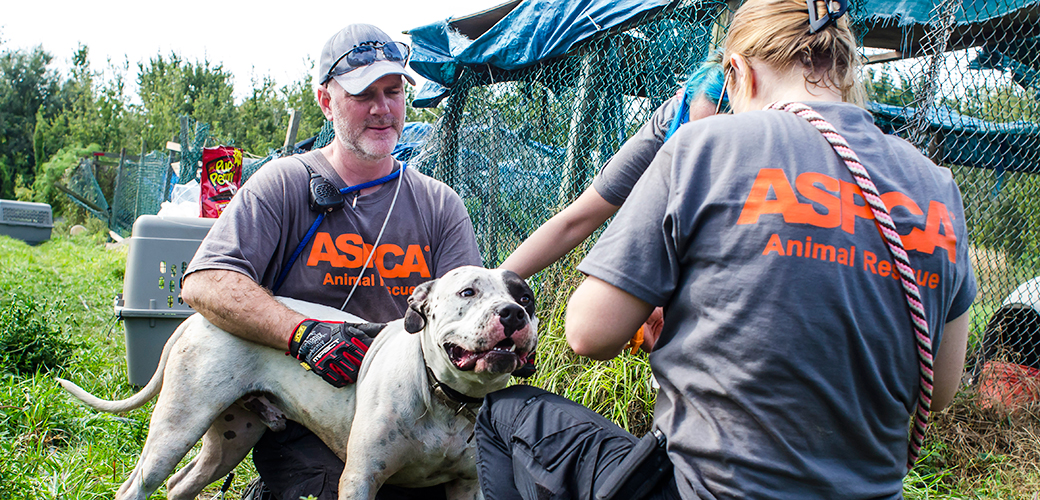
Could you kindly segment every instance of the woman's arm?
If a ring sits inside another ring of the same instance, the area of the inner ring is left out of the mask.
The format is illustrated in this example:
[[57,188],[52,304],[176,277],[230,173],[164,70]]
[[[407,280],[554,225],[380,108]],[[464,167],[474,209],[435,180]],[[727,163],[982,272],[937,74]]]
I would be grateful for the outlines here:
[[606,360],[617,356],[654,309],[652,305],[607,282],[593,276],[588,276],[571,297],[567,307],[565,326],[567,341],[575,353],[599,360]]
[[617,211],[618,207],[607,202],[591,185],[570,205],[542,225],[530,236],[501,264],[499,268],[511,270],[526,279],[559,259],[587,238],[612,215]]
[[964,313],[959,317],[946,323],[941,343],[934,359],[933,366],[933,376],[932,411],[938,411],[946,407],[952,400],[960,384],[964,365],[970,322],[970,313]]

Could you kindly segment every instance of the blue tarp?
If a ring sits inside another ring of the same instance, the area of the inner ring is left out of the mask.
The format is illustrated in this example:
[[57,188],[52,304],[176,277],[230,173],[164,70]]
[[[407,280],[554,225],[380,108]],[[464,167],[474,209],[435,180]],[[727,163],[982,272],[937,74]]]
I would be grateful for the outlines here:
[[391,154],[397,161],[406,162],[418,154],[433,132],[433,126],[428,123],[422,122],[408,122],[404,125],[400,139]]
[[[594,35],[622,24],[641,14],[674,3],[665,0],[514,0],[513,5],[505,4],[470,17],[483,15],[490,28],[467,37],[456,30],[459,19],[447,19],[409,30],[413,45],[411,68],[430,81],[420,92],[418,106],[434,106],[458,78],[461,66],[485,66],[489,69],[513,70],[566,54],[572,47]],[[864,41],[868,46],[900,49],[909,54],[919,48],[916,38],[922,35],[920,28],[936,21],[934,12],[939,0],[867,0],[853,12],[867,28]],[[1005,29],[1020,25],[1030,30],[1040,16],[1040,0],[964,0],[957,14],[951,48],[960,48],[978,44],[979,30],[997,29],[997,23]],[[987,28],[977,28],[981,24],[994,25]]]
[[472,40],[454,30],[451,18],[409,30],[412,40],[411,68],[434,84],[425,86],[418,96],[424,101],[442,94],[456,83],[461,65],[486,66],[504,70],[514,70],[565,54],[575,45],[598,33],[611,29],[641,14],[668,4],[668,0],[524,0],[479,37]]
[[[1036,146],[1040,141],[1040,124],[1025,121],[1005,122],[991,122],[957,113],[947,106],[937,106],[929,109],[926,115],[929,130],[935,135],[943,163],[993,169],[999,171],[1040,172],[1040,153]],[[906,124],[917,109],[870,102],[868,107],[875,117],[875,121],[888,133]]]
[[[869,22],[874,21],[889,21],[894,22],[899,26],[905,26],[913,24],[928,24],[932,19],[932,11],[940,1],[904,0],[867,0],[858,14]],[[955,24],[962,25],[979,23],[1001,18],[1021,9],[1037,6],[1039,0],[963,0],[962,7],[955,18]]]

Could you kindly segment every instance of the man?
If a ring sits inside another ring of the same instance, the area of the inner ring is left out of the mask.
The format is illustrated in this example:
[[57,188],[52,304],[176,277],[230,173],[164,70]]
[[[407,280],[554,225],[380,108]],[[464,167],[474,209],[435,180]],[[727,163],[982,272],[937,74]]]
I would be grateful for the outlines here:
[[[310,320],[278,303],[271,293],[340,308],[376,323],[400,319],[407,309],[407,299],[414,287],[460,266],[481,264],[472,225],[461,199],[451,188],[399,163],[390,156],[402,132],[405,108],[404,80],[415,83],[405,68],[409,49],[372,25],[358,24],[348,26],[328,40],[321,52],[316,90],[317,103],[334,126],[336,139],[320,150],[271,162],[258,171],[241,189],[209,233],[185,274],[182,297],[214,324],[238,336],[282,350],[287,349],[311,369],[300,369],[300,377],[320,376],[337,387],[353,382],[370,338],[359,329]],[[284,432],[267,432],[252,451],[256,468],[276,499],[291,500],[312,494],[322,500],[335,498],[343,463],[311,432],[292,422]],[[323,179],[339,190],[370,183],[375,185],[348,193],[338,204],[333,190],[321,186]]]

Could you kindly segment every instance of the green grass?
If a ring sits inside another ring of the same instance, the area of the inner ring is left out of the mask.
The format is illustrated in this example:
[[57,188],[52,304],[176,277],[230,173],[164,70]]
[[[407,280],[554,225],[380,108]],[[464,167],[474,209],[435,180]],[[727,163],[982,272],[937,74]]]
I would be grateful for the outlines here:
[[[121,292],[127,248],[106,249],[96,236],[58,237],[35,248],[0,235],[0,307],[4,308],[0,313],[10,313],[19,299],[36,305],[35,315],[69,343],[58,368],[46,367],[29,374],[0,370],[0,500],[60,499],[65,500],[110,498],[133,469],[147,433],[151,404],[124,415],[110,415],[91,410],[70,398],[55,381],[55,376],[70,379],[96,395],[110,399],[124,398],[135,391],[127,382],[123,330],[113,314],[114,294]],[[240,492],[255,473],[247,460],[238,470],[232,492]],[[152,498],[166,498],[162,490]],[[213,497],[213,488],[204,498]]]
[[[35,248],[0,235],[0,314],[10,314],[16,300],[29,301],[41,326],[32,331],[48,331],[68,342],[45,345],[59,353],[60,363],[40,364],[37,371],[0,370],[0,499],[56,499],[69,500],[110,498],[133,468],[146,435],[151,404],[124,415],[108,415],[88,409],[65,394],[53,379],[58,376],[72,380],[100,397],[117,400],[135,392],[127,382],[123,330],[113,315],[113,297],[122,290],[126,248],[106,249],[99,236],[59,237]],[[911,500],[938,499],[1032,499],[1040,487],[1040,457],[1029,445],[1038,441],[1032,427],[1039,420],[1032,414],[1010,418],[977,409],[971,394],[965,391],[948,411],[938,415],[926,443],[926,459],[904,481],[904,495]],[[575,269],[575,254],[541,274],[538,279],[540,328],[539,371],[530,382],[587,405],[636,434],[645,433],[652,419],[654,392],[649,383],[650,369],[646,354],[624,354],[609,362],[595,362],[577,357],[569,350],[563,336],[563,318],[566,301],[581,279]],[[236,469],[236,478],[227,498],[237,498],[255,473],[248,459]],[[200,498],[212,498],[218,485],[212,485]],[[161,488],[152,498],[165,499],[165,491]]]

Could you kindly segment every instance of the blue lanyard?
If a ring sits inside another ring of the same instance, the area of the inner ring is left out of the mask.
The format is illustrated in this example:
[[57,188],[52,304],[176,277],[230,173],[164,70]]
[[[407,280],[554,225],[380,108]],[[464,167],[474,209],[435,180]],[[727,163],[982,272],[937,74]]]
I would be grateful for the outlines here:
[[[322,212],[318,216],[294,252],[280,274],[272,290],[272,293],[277,293],[295,262],[305,247],[311,240],[320,224],[325,217],[326,213]],[[401,168],[385,176],[375,180],[356,185],[343,188],[339,190],[341,194],[346,194],[383,184],[400,176],[408,165],[403,162]]]
[[687,123],[689,120],[689,105],[685,95],[684,95],[679,108],[669,128],[665,137],[666,142],[677,130],[681,125]]

